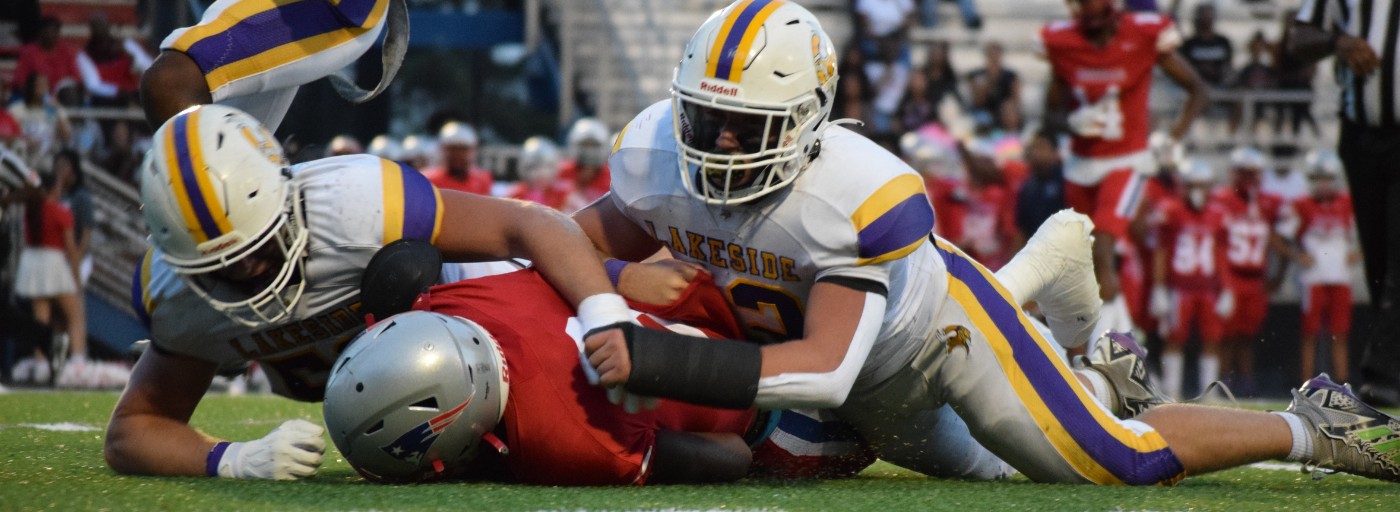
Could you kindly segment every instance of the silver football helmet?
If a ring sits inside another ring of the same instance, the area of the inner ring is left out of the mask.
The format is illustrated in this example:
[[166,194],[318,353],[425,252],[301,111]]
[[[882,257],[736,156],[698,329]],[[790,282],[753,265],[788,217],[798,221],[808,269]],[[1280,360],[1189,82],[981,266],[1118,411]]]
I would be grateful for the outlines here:
[[592,118],[582,118],[575,122],[568,134],[566,142],[569,154],[581,167],[595,167],[603,165],[609,157],[612,144],[608,130],[599,120]]
[[397,482],[418,481],[452,475],[473,459],[480,441],[498,425],[507,404],[509,378],[503,355],[494,338],[480,325],[462,318],[424,311],[411,311],[384,319],[362,333],[337,360],[327,382],[323,410],[325,422],[334,444],[357,471],[373,480]]

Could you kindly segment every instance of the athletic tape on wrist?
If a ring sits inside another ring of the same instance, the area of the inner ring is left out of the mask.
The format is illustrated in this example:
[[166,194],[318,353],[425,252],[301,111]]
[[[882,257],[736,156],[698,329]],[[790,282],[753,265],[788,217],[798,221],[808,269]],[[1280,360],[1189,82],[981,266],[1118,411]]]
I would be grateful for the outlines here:
[[230,442],[218,442],[209,452],[206,457],[206,476],[211,477],[218,477],[218,466],[224,454],[230,445]]
[[613,293],[603,293],[588,297],[581,301],[577,308],[578,317],[584,331],[588,332],[599,327],[622,322],[630,322],[634,317],[634,313],[629,309],[625,300],[620,295]]
[[614,259],[609,259],[604,262],[605,269],[612,284],[615,287],[619,286],[621,271],[630,263],[625,261]]
[[1311,445],[1312,440],[1301,418],[1292,413],[1279,411],[1270,412],[1281,417],[1285,420],[1289,427],[1292,439],[1292,443],[1289,454],[1285,460],[1291,462],[1306,462],[1312,458],[1313,447]]

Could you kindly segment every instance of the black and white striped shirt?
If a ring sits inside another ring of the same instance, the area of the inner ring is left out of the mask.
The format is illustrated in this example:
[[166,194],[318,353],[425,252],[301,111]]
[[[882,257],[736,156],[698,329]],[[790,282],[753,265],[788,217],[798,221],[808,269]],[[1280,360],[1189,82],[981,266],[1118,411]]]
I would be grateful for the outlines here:
[[1299,21],[1329,32],[1335,30],[1366,40],[1379,57],[1379,67],[1367,77],[1356,76],[1344,65],[1338,65],[1338,80],[1342,88],[1341,115],[1348,120],[1371,127],[1400,127],[1400,85],[1397,81],[1397,73],[1400,69],[1400,62],[1397,58],[1397,42],[1400,38],[1400,0],[1305,0],[1297,16]]

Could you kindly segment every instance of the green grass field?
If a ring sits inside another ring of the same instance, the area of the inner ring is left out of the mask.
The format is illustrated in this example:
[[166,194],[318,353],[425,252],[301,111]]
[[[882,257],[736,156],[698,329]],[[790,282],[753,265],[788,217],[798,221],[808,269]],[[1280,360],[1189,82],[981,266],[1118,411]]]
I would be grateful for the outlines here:
[[[932,479],[880,463],[851,480],[793,483],[746,481],[731,485],[636,488],[557,488],[450,483],[403,486],[375,485],[362,479],[331,449],[319,476],[303,482],[234,481],[225,479],[121,477],[107,468],[101,456],[102,431],[117,397],[111,393],[17,392],[0,396],[0,511],[59,510],[261,511],[438,510],[551,510],[778,509],[795,511],[840,510],[949,510],[953,511],[1000,510],[1095,511],[1126,510],[1297,510],[1400,511],[1400,485],[1335,474],[1318,481],[1294,471],[1243,468],[1190,479],[1175,488],[1119,488],[1034,484],[1023,478],[997,483],[973,483]],[[233,397],[210,395],[196,413],[192,424],[209,434],[232,439],[257,439],[285,419],[299,417],[320,423],[320,407],[269,396]],[[71,423],[92,428],[85,431],[52,431],[25,425]]]

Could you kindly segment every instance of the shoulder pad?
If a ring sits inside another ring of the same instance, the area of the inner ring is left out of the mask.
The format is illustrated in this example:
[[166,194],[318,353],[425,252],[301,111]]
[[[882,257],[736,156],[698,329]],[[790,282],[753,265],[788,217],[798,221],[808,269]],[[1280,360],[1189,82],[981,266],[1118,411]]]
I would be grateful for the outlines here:
[[625,125],[613,145],[613,154],[623,149],[636,148],[657,150],[666,149],[674,149],[675,142],[672,135],[673,123],[670,100],[664,100],[653,104],[645,109]]

